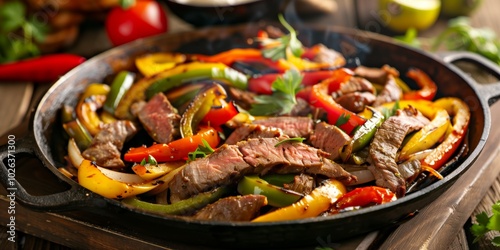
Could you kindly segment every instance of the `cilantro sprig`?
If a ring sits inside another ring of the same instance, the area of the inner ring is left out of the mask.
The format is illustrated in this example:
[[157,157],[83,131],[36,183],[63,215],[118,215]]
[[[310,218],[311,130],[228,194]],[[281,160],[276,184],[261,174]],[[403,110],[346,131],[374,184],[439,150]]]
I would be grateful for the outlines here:
[[279,59],[286,58],[286,52],[289,48],[294,56],[299,57],[304,53],[303,45],[297,37],[297,33],[293,27],[286,21],[282,14],[278,14],[278,18],[280,22],[289,32],[289,34],[283,36],[275,39],[269,38],[261,39],[260,42],[263,47],[264,48],[262,52],[264,57],[268,58],[275,61]]
[[[498,201],[492,205],[492,215],[488,216],[485,211],[475,216],[476,218],[477,224],[473,224],[470,229],[471,233],[475,236],[474,243],[480,240],[487,233],[491,231],[500,231],[500,201]],[[500,235],[492,239],[491,243],[495,246],[500,247]]]
[[290,113],[297,102],[296,97],[296,93],[300,90],[303,77],[297,69],[290,69],[274,81],[272,85],[273,93],[270,95],[261,95],[254,98],[256,102],[254,103],[249,111],[253,115],[260,116],[281,115]]
[[195,151],[189,153],[188,156],[188,162],[196,160],[198,158],[203,158],[212,153],[215,151],[209,144],[205,139],[202,139],[202,144],[204,145],[199,145]]
[[0,5],[0,63],[5,63],[36,56],[40,54],[40,50],[36,44],[42,42],[45,38],[48,31],[48,27],[47,24],[33,17],[27,15],[26,6],[20,1],[8,1]]

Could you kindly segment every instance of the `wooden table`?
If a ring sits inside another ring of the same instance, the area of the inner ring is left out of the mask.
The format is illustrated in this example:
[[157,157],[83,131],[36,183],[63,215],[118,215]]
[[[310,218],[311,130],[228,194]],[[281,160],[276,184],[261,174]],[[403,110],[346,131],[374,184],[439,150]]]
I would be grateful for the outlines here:
[[[384,249],[422,248],[437,249],[470,249],[466,237],[471,217],[482,211],[489,211],[494,201],[499,200],[500,180],[497,176],[500,170],[500,160],[498,140],[500,136],[500,128],[494,125],[483,152],[468,172],[448,191],[441,196],[438,202],[430,204],[420,211],[418,215],[389,233],[382,235],[382,241],[376,243]],[[90,248],[111,249],[115,247],[114,242],[120,242],[122,247],[131,249],[144,248],[159,248],[159,246],[141,239],[129,236],[104,228],[92,233],[92,238],[78,234],[86,230],[95,230],[94,226],[61,214],[36,212],[17,205],[16,212],[18,216],[16,222],[17,236],[24,238],[24,249],[41,249]],[[36,103],[49,87],[48,85],[36,85],[29,83],[0,83],[0,135],[5,135],[0,138],[2,145],[6,140],[7,135],[21,136],[27,129],[27,120]],[[483,0],[483,4],[471,17],[472,24],[477,27],[489,27],[500,35],[500,16],[496,13],[500,6],[500,1],[492,0]],[[356,23],[353,13],[352,1],[340,0],[337,3],[337,11],[329,16],[324,15],[309,21],[327,20],[331,24],[355,27]],[[97,37],[105,41],[104,33],[101,29],[98,33],[84,33],[79,41],[69,50],[91,56],[110,47],[106,41],[90,47],[88,42]],[[356,247],[367,250],[381,232],[375,232],[334,245],[340,249],[352,249]],[[0,188],[0,201],[1,205],[0,217],[1,225],[5,225],[9,222],[5,207],[8,203],[4,190]],[[8,236],[6,227],[0,227],[0,249],[15,249],[16,245],[7,241]],[[191,27],[171,15],[170,22],[171,32],[193,29]],[[436,25],[421,35],[433,36],[443,29],[446,20],[440,20]],[[490,107],[493,115],[492,124],[500,124],[500,103]],[[485,239],[478,244],[482,249],[490,248],[489,239]],[[167,247],[176,248],[183,247],[171,244]],[[61,231],[61,227],[67,228]]]

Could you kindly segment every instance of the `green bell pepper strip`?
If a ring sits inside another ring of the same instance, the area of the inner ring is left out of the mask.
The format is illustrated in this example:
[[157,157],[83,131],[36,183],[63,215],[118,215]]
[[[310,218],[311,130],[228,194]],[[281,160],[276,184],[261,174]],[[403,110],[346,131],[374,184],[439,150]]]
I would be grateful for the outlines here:
[[142,201],[135,197],[131,197],[121,200],[126,206],[153,213],[157,214],[180,215],[189,214],[193,212],[206,206],[207,205],[216,201],[222,197],[227,194],[229,189],[226,187],[221,187],[212,191],[201,193],[197,195],[187,199],[171,204],[158,204]]
[[255,175],[249,176],[244,176],[242,180],[238,183],[237,189],[239,193],[243,195],[252,194],[257,194],[266,196],[268,200],[268,204],[274,207],[283,207],[288,206],[296,202],[301,199],[303,195],[294,191],[272,185]]
[[205,87],[193,100],[188,106],[183,114],[182,114],[180,122],[180,133],[183,138],[189,137],[194,135],[194,130],[200,122],[210,110],[212,106],[217,99],[223,99],[227,97],[227,94],[225,90],[221,85],[215,83]]
[[372,139],[375,133],[385,119],[383,114],[371,107],[367,107],[368,110],[372,112],[372,117],[369,119],[361,126],[356,129],[353,136],[353,139],[343,146],[341,150],[340,155],[341,159],[345,162],[351,157],[352,153],[356,152],[367,146]]
[[121,99],[126,92],[132,85],[134,82],[135,77],[135,73],[127,71],[120,71],[116,76],[113,81],[111,85],[111,89],[107,96],[106,100],[104,104],[103,109],[111,114],[113,114]]
[[92,137],[91,135],[87,130],[80,122],[78,119],[74,119],[74,120],[67,122],[63,124],[63,127],[69,136],[74,139],[79,149],[82,151],[89,147],[92,141]]
[[186,82],[198,79],[202,79],[204,78],[220,80],[227,82],[228,85],[241,89],[246,89],[248,80],[247,76],[225,65],[221,64],[205,64],[199,63],[198,67],[193,67],[189,70],[187,70],[179,74],[173,75],[165,78],[161,78],[155,81],[152,85],[147,88],[146,93],[146,97],[149,99],[157,93],[166,91],[174,87],[176,87]]
[[284,184],[288,184],[293,182],[296,175],[297,174],[268,174],[261,176],[262,179],[273,185],[279,186],[283,188]]

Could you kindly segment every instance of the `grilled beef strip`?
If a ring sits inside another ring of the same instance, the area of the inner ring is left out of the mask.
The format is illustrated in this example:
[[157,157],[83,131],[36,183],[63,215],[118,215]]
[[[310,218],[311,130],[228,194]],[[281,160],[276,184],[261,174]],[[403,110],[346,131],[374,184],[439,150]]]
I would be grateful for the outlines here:
[[383,67],[379,68],[375,68],[363,66],[358,66],[354,71],[355,75],[366,79],[371,82],[383,85],[384,84],[388,81],[388,75],[392,75],[397,77],[399,76],[399,72],[394,68],[393,68],[388,65],[384,65]]
[[340,154],[340,149],[348,142],[352,140],[352,138],[339,128],[336,126],[328,124],[325,122],[317,123],[313,132],[309,139],[310,143],[315,147],[320,149],[330,154],[329,159],[334,160],[338,159]]
[[125,166],[125,165],[121,158],[121,152],[124,142],[133,136],[138,131],[132,121],[120,120],[112,123],[105,124],[99,132],[93,139],[91,144],[87,149],[82,152],[82,156],[87,159],[95,162],[100,166],[105,167],[120,168]]
[[355,180],[354,176],[344,170],[341,166],[325,157],[329,155],[325,152],[302,143],[294,142],[287,142],[277,145],[283,139],[277,138],[255,138],[239,142],[235,145],[229,145],[225,144],[218,148],[215,152],[204,158],[189,162],[180,172],[175,175],[169,184],[170,192],[170,201],[174,202],[188,198],[201,192],[208,191],[216,187],[227,185],[239,179],[246,174],[264,174],[269,172],[284,173],[306,173],[319,175],[323,175],[330,178],[335,178],[347,184]]
[[389,74],[388,75],[388,79],[384,86],[384,89],[377,95],[376,99],[372,105],[376,107],[381,105],[385,103],[391,102],[399,100],[402,94],[402,90],[397,84],[393,75]]
[[334,98],[336,98],[349,93],[358,92],[364,92],[375,93],[375,90],[371,82],[363,78],[355,76],[353,76],[345,83],[340,85],[340,89],[333,93]]
[[286,137],[286,136],[281,129],[273,127],[267,127],[263,125],[257,124],[243,124],[235,129],[228,137],[225,142],[225,143],[230,145],[235,144],[240,141],[250,138],[263,138],[282,137]]
[[318,44],[314,46],[318,51],[314,58],[313,57],[313,61],[321,63],[333,63],[336,67],[340,67],[344,65],[345,65],[346,61],[343,55],[340,53],[330,48],[329,48],[322,44]]
[[313,130],[313,120],[308,117],[270,117],[268,118],[255,120],[253,123],[263,125],[268,127],[272,127],[281,129],[287,136],[292,137],[300,137],[309,138],[309,137]]
[[148,133],[156,142],[163,143],[170,143],[179,133],[178,129],[180,120],[180,116],[175,108],[170,103],[163,93],[158,93],[150,99],[138,114],[138,117],[143,126]]
[[376,180],[376,184],[379,186],[386,187],[396,193],[397,197],[401,197],[405,195],[406,191],[406,182],[396,163],[397,152],[403,141],[406,135],[413,131],[420,129],[430,122],[415,109],[411,107],[403,110],[398,110],[396,116],[393,116],[387,119],[376,132],[373,140],[369,147],[369,151],[372,165],[368,167],[373,174]]
[[336,102],[346,109],[355,113],[358,113],[363,111],[367,105],[372,105],[373,103],[376,99],[375,95],[369,92],[354,92],[352,93],[348,93],[341,96],[335,99]]
[[237,88],[232,87],[228,87],[230,88],[227,88],[228,94],[232,100],[234,100],[237,105],[246,110],[249,110],[255,102],[254,97],[255,99],[256,94],[252,92],[242,90]]
[[300,175],[296,175],[293,182],[288,184],[284,184],[284,188],[295,191],[304,195],[307,195],[316,187],[314,178],[312,176],[305,174],[301,173]]
[[196,213],[193,217],[194,219],[214,221],[249,221],[255,218],[259,214],[260,210],[263,206],[267,205],[267,200],[266,196],[260,195],[246,195],[242,196],[232,196],[221,199],[213,203],[206,206]]

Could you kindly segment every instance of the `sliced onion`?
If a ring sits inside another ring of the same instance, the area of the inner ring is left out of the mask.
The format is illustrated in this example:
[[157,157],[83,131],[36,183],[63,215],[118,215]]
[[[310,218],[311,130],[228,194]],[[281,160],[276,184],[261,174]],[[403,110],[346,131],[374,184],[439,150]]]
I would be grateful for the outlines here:
[[125,173],[112,170],[102,167],[97,166],[97,167],[103,174],[112,179],[118,181],[126,183],[135,184],[137,184],[144,183],[144,179],[135,174]]
[[354,185],[363,184],[369,182],[376,180],[375,179],[371,171],[367,169],[361,169],[363,170],[358,170],[350,172],[348,172],[357,177],[357,181],[354,182],[349,184],[350,185]]
[[158,187],[152,190],[147,193],[149,195],[156,195],[168,189],[169,184],[170,182],[176,174],[182,170],[188,164],[185,164],[173,170],[161,177],[155,180],[161,183]]
[[139,176],[144,180],[152,180],[160,177],[185,164],[185,161],[176,161],[172,162],[168,162],[162,163],[156,165],[154,164],[136,165],[132,167],[132,170]]
[[78,168],[84,159],[79,148],[78,147],[74,139],[72,138],[70,138],[68,142],[68,157],[70,162],[73,167]]

